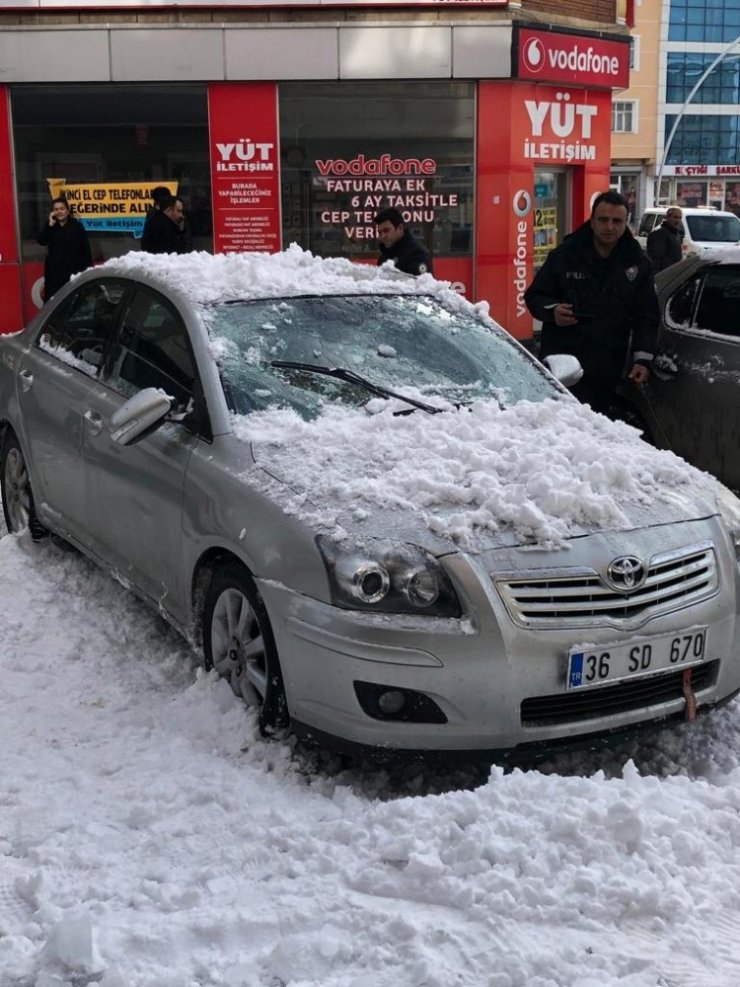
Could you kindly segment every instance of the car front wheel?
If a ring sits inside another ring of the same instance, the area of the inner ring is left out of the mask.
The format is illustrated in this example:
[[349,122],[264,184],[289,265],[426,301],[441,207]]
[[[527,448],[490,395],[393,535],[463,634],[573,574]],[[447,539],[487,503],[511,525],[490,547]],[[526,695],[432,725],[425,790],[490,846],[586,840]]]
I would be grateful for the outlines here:
[[264,604],[249,573],[238,564],[229,564],[216,571],[206,595],[203,620],[203,643],[206,669],[214,668],[231,686],[234,693],[248,705],[258,708],[260,728],[264,735],[285,734],[289,726],[289,717],[278,655],[271,627]]
[[29,473],[22,451],[14,433],[8,429],[0,455],[0,493],[2,497],[4,517],[9,531],[18,534],[30,528],[32,537],[37,540],[45,535],[45,530],[36,517]]

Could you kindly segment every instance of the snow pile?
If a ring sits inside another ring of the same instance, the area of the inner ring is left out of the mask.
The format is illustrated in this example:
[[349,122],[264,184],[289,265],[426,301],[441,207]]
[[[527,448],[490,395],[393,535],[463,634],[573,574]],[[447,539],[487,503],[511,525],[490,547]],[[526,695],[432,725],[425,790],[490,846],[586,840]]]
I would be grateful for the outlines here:
[[5,987],[452,987],[735,987],[740,981],[737,929],[740,919],[740,710],[737,703],[694,725],[665,731],[652,741],[555,759],[538,771],[444,774],[341,769],[330,757],[317,765],[287,744],[260,741],[254,720],[215,676],[200,674],[185,643],[119,586],[67,548],[6,536],[0,540],[0,740],[4,754],[0,809],[0,983]]
[[553,400],[521,403],[503,410],[493,401],[480,401],[469,407],[437,414],[393,415],[402,402],[371,401],[367,411],[329,405],[316,421],[305,422],[291,410],[272,410],[241,417],[234,422],[237,436],[252,443],[257,461],[287,485],[265,482],[265,487],[285,510],[339,539],[346,534],[342,522],[351,503],[354,517],[375,518],[379,530],[385,525],[380,516],[390,511],[408,510],[436,535],[452,538],[465,549],[475,549],[479,534],[510,528],[519,539],[550,547],[562,546],[569,535],[582,528],[624,529],[632,525],[627,506],[667,503],[675,493],[703,489],[711,505],[716,482],[668,452],[660,452],[643,442],[633,427],[611,421],[572,400]]

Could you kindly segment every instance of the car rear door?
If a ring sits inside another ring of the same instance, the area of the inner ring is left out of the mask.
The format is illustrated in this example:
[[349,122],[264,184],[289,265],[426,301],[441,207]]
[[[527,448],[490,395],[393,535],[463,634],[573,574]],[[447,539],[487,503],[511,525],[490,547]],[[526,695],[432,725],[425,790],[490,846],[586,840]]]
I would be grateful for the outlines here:
[[91,508],[90,525],[95,541],[95,552],[127,580],[179,620],[182,616],[190,581],[183,564],[182,506],[186,470],[199,436],[184,425],[170,421],[132,445],[123,446],[112,440],[109,426],[112,415],[130,397],[147,387],[160,387],[176,399],[178,411],[185,412],[191,401],[197,371],[184,321],[173,304],[161,294],[140,285],[130,297],[100,383],[88,406],[96,427],[87,427],[84,437],[85,474]]
[[731,487],[740,489],[740,265],[724,264],[703,267],[668,297],[664,306],[664,320],[659,350],[669,358],[662,369],[652,375],[649,387],[650,402],[672,449],[695,465],[715,475]]
[[118,279],[97,279],[85,283],[52,307],[32,346],[21,358],[17,372],[19,408],[21,412],[22,440],[30,468],[37,509],[41,518],[85,545],[87,541],[87,494],[82,471],[82,451],[89,397],[95,390],[106,350],[109,346],[126,291],[126,282]]

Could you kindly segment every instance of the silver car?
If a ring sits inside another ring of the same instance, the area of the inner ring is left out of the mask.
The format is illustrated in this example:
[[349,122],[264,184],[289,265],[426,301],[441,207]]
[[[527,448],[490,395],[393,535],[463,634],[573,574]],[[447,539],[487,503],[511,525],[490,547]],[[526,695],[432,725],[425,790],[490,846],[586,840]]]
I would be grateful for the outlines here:
[[711,473],[733,490],[740,490],[740,253],[735,249],[721,253],[692,258],[667,268],[656,277],[662,316],[653,373],[647,385],[638,389],[626,382],[621,385],[619,414],[644,432],[648,440],[660,448],[669,448],[695,466]]
[[294,247],[284,255],[155,257],[134,253],[81,275],[55,297],[25,331],[0,339],[0,482],[9,531],[54,532],[96,560],[177,626],[246,703],[257,708],[262,729],[350,749],[487,754],[530,750],[674,718],[689,719],[730,699],[740,688],[740,504],[727,490],[574,401],[563,386],[576,378],[571,358],[551,358],[549,372],[488,318],[485,306],[474,306],[429,276],[414,279],[386,269],[316,259]]

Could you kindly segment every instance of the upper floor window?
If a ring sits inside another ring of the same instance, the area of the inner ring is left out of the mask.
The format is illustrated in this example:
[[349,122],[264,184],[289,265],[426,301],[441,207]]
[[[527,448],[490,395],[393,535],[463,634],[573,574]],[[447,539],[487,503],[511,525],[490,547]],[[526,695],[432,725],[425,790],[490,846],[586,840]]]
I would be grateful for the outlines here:
[[637,101],[614,101],[612,107],[612,133],[637,133]]
[[717,43],[728,43],[740,34],[740,5],[735,2],[730,3],[725,0],[670,0],[669,41],[679,41]]

